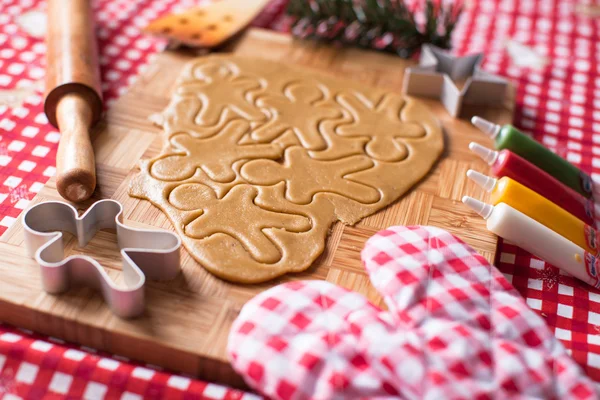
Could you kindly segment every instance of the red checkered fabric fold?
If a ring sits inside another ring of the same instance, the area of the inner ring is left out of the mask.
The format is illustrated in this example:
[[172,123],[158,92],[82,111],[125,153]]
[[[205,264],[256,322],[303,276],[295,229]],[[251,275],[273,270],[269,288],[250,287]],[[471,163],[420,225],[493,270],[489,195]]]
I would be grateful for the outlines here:
[[36,334],[31,332],[6,326],[0,323],[0,400],[57,400],[64,399],[117,400],[167,399],[222,400],[261,400],[259,396],[215,384],[204,382],[190,377],[174,374],[152,365],[139,363],[121,356],[115,356],[87,347],[69,344],[60,339]]
[[379,309],[361,295],[324,281],[299,281],[283,284],[261,293],[244,306],[230,333],[228,351],[232,364],[249,385],[269,397],[280,399],[316,399],[397,396],[404,398],[510,398],[517,396],[532,398],[596,398],[594,384],[571,358],[540,317],[528,307],[522,298],[498,270],[458,238],[439,228],[415,226],[388,228],[369,239],[362,253],[362,259],[372,283],[383,297],[388,307],[387,311]]

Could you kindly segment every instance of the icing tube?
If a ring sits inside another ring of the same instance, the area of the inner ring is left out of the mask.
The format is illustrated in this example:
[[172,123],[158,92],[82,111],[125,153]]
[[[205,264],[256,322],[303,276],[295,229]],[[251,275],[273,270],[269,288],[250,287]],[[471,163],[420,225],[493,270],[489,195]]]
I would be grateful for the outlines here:
[[594,213],[594,205],[592,199],[584,197],[579,193],[568,187],[547,173],[518,155],[508,150],[495,151],[487,148],[477,143],[473,142],[468,146],[473,152],[490,165],[493,175],[500,177],[506,176],[520,183],[556,204],[591,226],[595,226]]
[[462,201],[486,220],[487,229],[499,236],[511,242],[569,274],[595,287],[600,289],[600,281],[598,277],[598,259],[579,246],[545,226],[505,203],[500,203],[494,206],[482,202],[471,197],[465,196]]
[[495,147],[500,150],[507,149],[519,155],[546,172],[567,186],[586,197],[592,196],[592,182],[591,177],[569,162],[551,151],[541,144],[510,125],[501,126],[493,123],[482,118],[476,116],[472,118],[472,123],[484,133],[488,136],[495,140]]
[[495,205],[504,203],[523,213],[581,247],[585,250],[595,255],[597,251],[597,234],[596,230],[568,212],[537,193],[508,177],[503,177],[497,180],[481,174],[470,169],[466,175],[491,194],[491,203]]

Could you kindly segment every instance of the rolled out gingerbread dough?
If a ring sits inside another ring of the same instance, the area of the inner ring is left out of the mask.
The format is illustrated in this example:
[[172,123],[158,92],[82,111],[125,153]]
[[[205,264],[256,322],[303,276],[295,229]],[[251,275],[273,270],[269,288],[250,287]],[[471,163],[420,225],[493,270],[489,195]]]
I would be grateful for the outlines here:
[[170,218],[189,252],[205,269],[222,278],[241,283],[263,282],[289,272],[306,270],[323,251],[330,226],[338,220],[350,225],[394,202],[428,172],[443,151],[443,135],[437,119],[423,103],[395,93],[265,60],[240,58],[227,55],[212,55],[191,61],[181,75],[169,105],[157,119],[164,131],[165,146],[159,157],[141,162],[141,172],[134,177],[130,191],[132,196],[149,200]]

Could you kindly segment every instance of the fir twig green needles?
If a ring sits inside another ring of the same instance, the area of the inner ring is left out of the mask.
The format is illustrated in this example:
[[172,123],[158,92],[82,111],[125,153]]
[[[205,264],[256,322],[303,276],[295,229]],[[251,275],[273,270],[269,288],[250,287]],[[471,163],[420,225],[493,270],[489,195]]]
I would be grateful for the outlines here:
[[448,49],[451,45],[451,36],[462,10],[461,1],[448,4],[433,0],[418,0],[418,4],[422,6],[423,23],[418,21],[417,12],[411,11],[402,0],[290,0],[286,13],[292,17],[292,34],[301,38],[322,40],[394,53],[404,58],[408,58],[426,42],[442,48]]

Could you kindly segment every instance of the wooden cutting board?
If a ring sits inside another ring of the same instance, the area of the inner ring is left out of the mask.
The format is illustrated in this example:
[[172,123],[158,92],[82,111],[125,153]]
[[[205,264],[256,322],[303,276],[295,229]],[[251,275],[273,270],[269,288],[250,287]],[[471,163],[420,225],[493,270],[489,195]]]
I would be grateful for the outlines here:
[[[364,294],[376,304],[382,304],[361,265],[359,254],[365,241],[380,229],[393,225],[421,224],[438,226],[458,235],[490,260],[494,262],[497,238],[485,229],[485,222],[459,202],[464,194],[486,199],[485,194],[464,176],[469,167],[486,173],[488,167],[468,150],[468,143],[473,140],[491,146],[490,142],[465,119],[452,119],[437,101],[429,100],[428,104],[441,120],[445,130],[446,151],[431,173],[401,200],[354,226],[335,225],[328,240],[326,251],[308,271],[264,284],[247,286],[227,283],[210,275],[182,250],[183,273],[173,281],[161,283],[149,282],[147,290],[147,309],[142,317],[131,320],[119,319],[110,312],[98,294],[87,288],[74,289],[63,295],[48,295],[42,291],[38,267],[25,253],[21,222],[16,223],[0,238],[0,320],[60,338],[234,386],[241,386],[242,382],[228,364],[225,351],[229,327],[244,303],[262,290],[285,281],[300,279],[324,279]],[[158,130],[148,120],[149,115],[162,110],[167,104],[175,80],[183,66],[193,55],[167,51],[159,55],[128,92],[112,105],[105,119],[92,135],[96,153],[98,186],[95,198],[78,207],[85,209],[93,200],[111,197],[124,203],[127,224],[143,227],[153,226],[172,229],[166,217],[147,201],[142,201],[128,197],[128,183],[140,158],[148,158],[157,154],[162,145]],[[401,90],[404,68],[413,64],[390,55],[354,49],[339,49],[313,43],[299,43],[284,35],[255,29],[247,32],[227,49],[238,55],[267,58],[312,68],[372,85]],[[100,232],[85,249],[85,254],[96,257],[116,280],[120,280],[120,258],[113,232]],[[479,115],[499,123],[509,123],[512,117],[512,104],[498,109],[477,110]],[[55,187],[55,182],[52,178],[31,203],[60,199]],[[67,243],[67,255],[83,252],[71,238]]]

